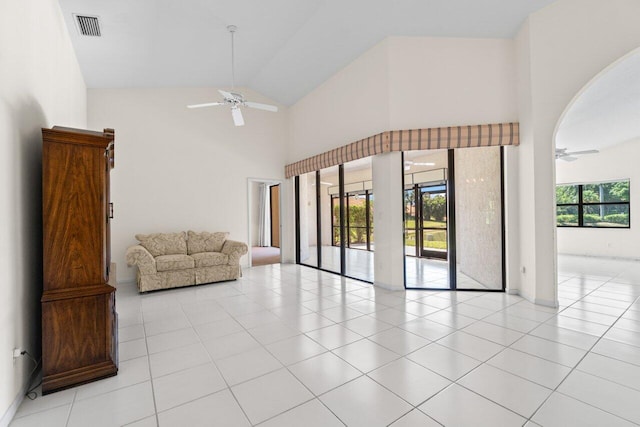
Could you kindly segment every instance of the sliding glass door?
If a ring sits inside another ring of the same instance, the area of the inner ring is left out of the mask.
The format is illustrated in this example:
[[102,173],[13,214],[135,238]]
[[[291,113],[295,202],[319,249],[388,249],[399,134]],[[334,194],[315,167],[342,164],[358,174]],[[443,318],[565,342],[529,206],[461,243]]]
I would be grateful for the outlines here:
[[322,269],[340,274],[342,272],[340,243],[342,239],[342,215],[344,208],[344,200],[341,201],[339,192],[341,168],[338,165],[333,167],[326,168],[319,171],[320,182],[320,193],[318,198],[320,219],[321,251],[321,262],[318,267]]
[[365,281],[373,282],[374,235],[373,220],[374,199],[372,181],[371,159],[367,158],[345,164],[298,176],[297,183],[298,258],[299,263]]
[[374,281],[374,252],[373,215],[374,205],[371,158],[365,158],[356,161],[345,163],[344,168],[345,220],[345,275],[354,278],[370,282]]
[[448,202],[448,152],[444,150],[427,150],[404,153],[404,207],[405,286],[409,288],[450,289],[449,275],[448,212],[450,206]]
[[504,290],[503,207],[502,152],[500,147],[480,147],[441,151],[419,151],[405,153],[404,198],[405,284],[406,288],[465,290],[469,289]]
[[405,187],[404,194],[404,237],[405,255],[415,257],[419,250],[418,243],[420,240],[418,236],[417,226],[420,222],[416,201],[416,192],[414,186],[410,185],[410,189]]
[[447,207],[446,184],[439,184],[416,187],[416,191],[419,196],[420,215],[419,230],[420,255],[425,258],[435,258],[447,260]]
[[[415,151],[404,153],[404,179],[402,188],[404,221],[405,287],[413,289],[490,290],[504,290],[504,241],[502,151],[501,147],[480,147],[451,150]],[[369,282],[374,282],[375,236],[374,232],[375,192],[373,186],[371,159],[367,158],[296,177],[297,223],[297,258],[299,263]]]
[[455,190],[456,254],[456,289],[503,290],[504,266],[503,238],[502,173],[502,152],[500,147],[481,147],[455,150],[456,186]]

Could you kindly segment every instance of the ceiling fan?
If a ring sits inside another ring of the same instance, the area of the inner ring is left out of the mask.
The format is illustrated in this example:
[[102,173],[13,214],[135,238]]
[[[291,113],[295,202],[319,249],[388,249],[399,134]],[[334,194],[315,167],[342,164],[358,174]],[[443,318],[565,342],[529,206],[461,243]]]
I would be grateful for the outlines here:
[[586,150],[569,152],[567,148],[556,148],[555,152],[555,156],[556,160],[559,159],[570,162],[579,159],[576,156],[599,153],[599,150]]
[[242,94],[233,92],[235,85],[235,70],[234,61],[235,57],[234,53],[234,34],[237,30],[236,25],[229,25],[227,28],[231,35],[231,57],[232,79],[232,92],[226,91],[218,90],[224,99],[222,101],[199,104],[188,105],[187,108],[197,108],[226,105],[231,107],[232,116],[235,126],[244,126],[244,119],[241,111],[241,107],[248,107],[267,111],[276,112],[279,110],[276,106],[265,104],[247,101]]

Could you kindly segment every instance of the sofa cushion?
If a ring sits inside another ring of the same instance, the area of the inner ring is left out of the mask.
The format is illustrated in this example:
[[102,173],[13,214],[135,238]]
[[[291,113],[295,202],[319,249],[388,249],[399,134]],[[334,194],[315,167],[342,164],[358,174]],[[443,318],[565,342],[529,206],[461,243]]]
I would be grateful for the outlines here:
[[222,265],[227,265],[229,261],[229,256],[225,254],[218,252],[204,252],[191,255],[195,262],[195,267],[208,267]]
[[184,269],[194,268],[195,264],[194,260],[191,256],[179,254],[174,255],[163,255],[155,257],[156,263],[156,268],[158,272],[165,271],[183,270]]
[[179,233],[157,233],[145,235],[143,234],[138,234],[134,237],[141,242],[139,243],[144,247],[155,257],[165,255],[187,254],[187,245],[184,231]]
[[225,232],[216,232],[212,233],[206,232],[202,232],[198,233],[190,230],[188,234],[187,246],[189,255],[206,252],[220,252],[229,233]]

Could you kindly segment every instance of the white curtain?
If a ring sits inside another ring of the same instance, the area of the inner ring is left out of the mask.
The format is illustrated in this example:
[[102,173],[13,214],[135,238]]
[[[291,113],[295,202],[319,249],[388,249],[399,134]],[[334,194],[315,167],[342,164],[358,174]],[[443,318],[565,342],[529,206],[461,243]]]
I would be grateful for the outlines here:
[[260,184],[258,201],[259,205],[259,211],[258,246],[268,247],[271,246],[271,222],[270,191],[270,186],[265,183]]

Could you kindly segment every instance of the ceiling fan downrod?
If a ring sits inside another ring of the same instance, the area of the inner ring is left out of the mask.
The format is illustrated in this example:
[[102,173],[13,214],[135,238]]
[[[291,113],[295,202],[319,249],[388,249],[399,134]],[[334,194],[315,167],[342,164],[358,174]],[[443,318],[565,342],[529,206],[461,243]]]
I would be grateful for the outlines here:
[[232,81],[232,88],[230,92],[219,89],[217,90],[223,97],[222,101],[204,103],[187,105],[187,108],[198,108],[216,106],[230,106],[233,120],[236,126],[244,126],[244,121],[240,107],[245,107],[274,112],[278,112],[278,107],[273,105],[258,103],[245,100],[243,95],[235,92],[235,55],[234,34],[237,30],[236,25],[229,25],[227,28],[231,35],[231,59]]
[[232,79],[232,91],[235,87],[235,61],[234,40],[234,34],[237,30],[237,26],[233,25],[228,25],[227,28],[231,35],[231,57]]

